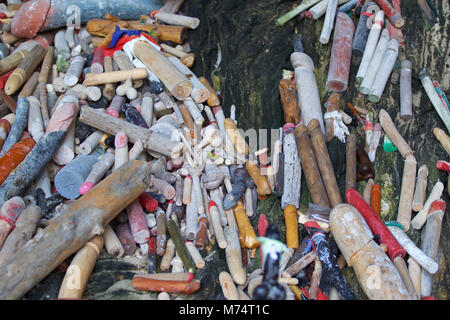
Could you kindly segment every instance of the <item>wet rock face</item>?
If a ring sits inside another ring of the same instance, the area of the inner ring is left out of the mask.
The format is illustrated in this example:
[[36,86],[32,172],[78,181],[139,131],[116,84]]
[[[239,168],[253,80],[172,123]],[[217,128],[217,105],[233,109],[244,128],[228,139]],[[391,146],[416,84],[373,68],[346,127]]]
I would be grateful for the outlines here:
[[[277,88],[283,69],[293,70],[289,58],[292,51],[291,37],[296,25],[303,40],[304,49],[314,61],[316,77],[323,105],[331,93],[326,90],[326,81],[332,44],[323,45],[318,42],[324,19],[298,21],[294,19],[279,28],[275,24],[275,20],[295,6],[297,1],[218,0],[206,1],[187,1],[183,9],[186,14],[196,16],[202,21],[197,31],[189,33],[189,42],[198,59],[194,67],[195,74],[203,74],[211,80],[217,58],[217,47],[221,48],[220,78],[221,82],[222,105],[227,116],[231,104],[235,104],[238,126],[242,128],[277,128],[283,124],[280,96]],[[449,45],[450,17],[450,4],[446,1],[431,0],[438,13],[438,22],[432,26],[428,23],[416,1],[402,1],[402,15],[407,18],[404,28],[405,48],[401,49],[394,73],[400,74],[400,59],[408,58],[413,63],[413,77],[412,81],[414,117],[407,121],[399,118],[400,100],[400,85],[390,79],[379,104],[369,103],[367,97],[360,94],[355,82],[359,61],[352,57],[348,90],[342,94],[342,109],[351,115],[350,110],[345,106],[347,102],[367,109],[372,108],[377,112],[382,108],[388,111],[401,134],[414,150],[418,165],[427,164],[429,171],[427,195],[438,179],[447,185],[448,175],[435,169],[436,160],[449,158],[431,132],[434,127],[445,128],[424,90],[418,75],[421,68],[426,67],[433,79],[438,81],[448,96],[450,85],[450,49]],[[375,165],[376,177],[375,182],[382,186],[382,216],[385,221],[396,219],[404,162],[399,152],[385,153],[380,145],[377,152]],[[449,236],[450,224],[446,211],[441,238],[440,270],[434,277],[433,295],[439,299],[447,299],[450,282],[448,268],[450,254],[449,249],[450,241]],[[339,142],[332,140],[328,146],[342,195],[345,187],[345,173],[341,169],[346,154],[339,153]],[[283,217],[277,198],[270,197],[267,204],[261,203],[258,208],[265,208],[264,212],[271,223],[271,217]],[[311,199],[303,175],[302,180],[301,211],[305,212]],[[364,143],[364,127],[351,127],[350,131],[357,134],[359,144]],[[420,246],[420,231],[412,230],[407,233]],[[345,270],[347,274],[356,289],[357,281],[352,270]],[[446,187],[443,196],[449,206],[450,204]],[[362,192],[366,182],[360,182],[357,189]],[[360,290],[355,290],[360,298],[365,298]],[[356,27],[358,18],[352,17]],[[280,229],[284,233],[284,224]],[[280,219],[273,218],[273,222]]]
[[220,45],[221,59],[219,70],[221,86],[222,102],[226,112],[232,104],[236,105],[236,115],[238,123],[243,129],[252,128],[279,128],[283,117],[281,112],[278,85],[283,68],[291,68],[289,57],[292,51],[291,39],[293,25],[282,28],[275,26],[275,20],[293,3],[284,1],[259,1],[255,0],[245,1],[234,0],[226,1],[215,0],[211,1],[187,1],[183,10],[188,14],[199,17],[201,21],[200,25],[196,31],[189,33],[189,41],[198,58],[194,68],[195,74],[204,74],[209,80],[217,61],[218,48]]
[[[274,21],[300,1],[260,0],[187,0],[182,10],[185,14],[198,17],[201,22],[197,30],[187,32],[192,51],[197,55],[194,71],[196,75],[207,77],[211,82],[220,45],[221,61],[219,67],[221,100],[227,117],[231,104],[235,104],[238,126],[244,129],[277,128],[282,125],[283,117],[278,89],[283,69],[293,70],[289,58],[292,51],[291,36],[297,24],[303,40],[304,49],[314,61],[321,100],[323,105],[330,94],[326,89],[326,83],[332,40],[325,46],[318,43],[323,21],[304,20],[298,24],[295,19],[278,28]],[[414,116],[410,121],[401,120],[398,114],[400,106],[399,97],[400,85],[389,82],[379,103],[368,103],[367,97],[360,94],[354,80],[359,65],[353,57],[348,90],[342,94],[342,101],[377,111],[382,107],[387,110],[403,136],[414,150],[418,165],[427,164],[429,170],[428,195],[438,178],[447,186],[448,175],[435,169],[436,160],[449,158],[432,133],[433,127],[445,128],[430,102],[417,76],[420,68],[427,67],[433,79],[439,81],[445,92],[450,96],[450,51],[449,47],[450,5],[447,1],[432,0],[439,14],[439,21],[433,26],[427,26],[417,2],[404,0],[402,4],[402,12],[406,19],[404,30],[406,50],[401,51],[399,57],[406,56],[413,64],[413,94]],[[88,282],[84,297],[88,299],[156,299],[158,294],[134,291],[131,287],[131,281],[135,272],[145,272],[145,266],[132,259],[126,258],[117,259],[107,254],[103,250]],[[404,162],[399,152],[386,153],[379,147],[375,163],[376,181],[382,188],[382,216],[385,221],[396,219]],[[215,243],[206,247],[201,253],[207,262],[206,267],[198,272],[197,277],[202,283],[202,288],[195,295],[171,295],[172,299],[217,299],[222,297],[217,275],[227,269],[224,250],[219,249]],[[442,230],[439,257],[440,269],[434,277],[433,295],[439,299],[448,299],[448,289],[450,285],[449,267],[450,225],[447,209]],[[26,295],[24,299],[56,299],[64,274],[56,270]],[[269,223],[277,225],[281,234],[281,241],[285,241],[285,226],[279,198],[272,194],[264,201],[259,201],[257,213],[266,215]],[[342,196],[345,188],[345,147],[335,138],[328,146]],[[351,284],[358,298],[366,299],[359,285],[352,268],[344,268],[344,274]],[[306,213],[311,198],[303,175],[302,180],[301,211]],[[363,144],[364,129],[351,127],[350,131],[358,135],[358,143]],[[261,267],[257,250],[253,264],[248,266],[248,273]],[[407,232],[416,243],[420,245],[420,231],[412,230]],[[446,186],[443,196],[449,207],[450,203]],[[258,218],[255,214],[251,221],[256,231]],[[359,182],[358,191],[363,191],[366,182]],[[351,115],[344,102],[341,108]],[[356,26],[358,18],[352,18]],[[399,66],[393,71],[399,73]]]

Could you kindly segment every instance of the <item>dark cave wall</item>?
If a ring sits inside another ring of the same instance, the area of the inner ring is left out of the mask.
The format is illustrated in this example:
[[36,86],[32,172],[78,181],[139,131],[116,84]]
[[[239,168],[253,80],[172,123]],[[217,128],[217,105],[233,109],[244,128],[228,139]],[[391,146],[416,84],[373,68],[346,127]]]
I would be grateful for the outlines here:
[[[228,117],[231,104],[236,104],[236,116],[239,128],[277,128],[282,125],[283,116],[278,88],[283,69],[293,70],[289,57],[292,51],[291,37],[296,25],[303,40],[304,49],[314,61],[318,86],[323,106],[330,94],[325,87],[333,38],[326,46],[318,42],[324,19],[298,21],[294,19],[279,28],[274,21],[301,1],[214,0],[210,1],[191,0],[185,3],[182,11],[186,14],[198,17],[201,21],[199,28],[188,36],[193,51],[198,57],[193,71],[199,75],[204,75],[209,78],[217,58],[217,44],[221,46],[222,60],[220,66],[222,105]],[[433,79],[438,81],[449,97],[450,77],[450,51],[449,47],[450,15],[450,4],[446,1],[432,1],[439,15],[437,24],[431,25],[427,22],[417,2],[403,0],[402,5],[402,15],[407,19],[404,27],[405,47],[400,50],[398,62],[407,57],[413,64],[413,95],[414,117],[407,121],[399,118],[400,92],[399,83],[394,84],[389,81],[379,104],[369,103],[367,97],[359,93],[355,80],[359,62],[353,57],[348,90],[342,94],[342,109],[351,114],[345,102],[368,109],[372,108],[377,112],[382,108],[388,111],[401,134],[414,150],[418,168],[423,164],[427,164],[429,170],[428,195],[438,178],[446,185],[443,197],[450,206],[447,190],[448,175],[435,168],[436,161],[449,157],[431,132],[434,127],[445,128],[424,90],[418,76],[420,69],[425,66]],[[376,177],[374,181],[382,186],[382,214],[385,221],[396,219],[404,162],[399,152],[386,153],[379,147],[375,164]],[[450,280],[447,270],[449,255],[449,237],[450,223],[446,213],[443,225],[441,240],[440,271],[435,277],[434,295],[442,299],[447,299]],[[277,198],[271,197],[267,204],[261,203],[262,210],[271,212],[275,223],[282,214]],[[303,176],[302,185],[301,210],[306,211],[310,196]],[[363,143],[364,127],[350,128],[358,137],[358,143]],[[420,231],[412,230],[407,233],[420,245]],[[343,187],[346,174],[340,174],[339,185]],[[366,182],[359,182],[357,190],[363,191]],[[329,145],[330,151],[340,149]],[[399,63],[393,71],[399,73]],[[352,17],[356,27],[358,18]]]

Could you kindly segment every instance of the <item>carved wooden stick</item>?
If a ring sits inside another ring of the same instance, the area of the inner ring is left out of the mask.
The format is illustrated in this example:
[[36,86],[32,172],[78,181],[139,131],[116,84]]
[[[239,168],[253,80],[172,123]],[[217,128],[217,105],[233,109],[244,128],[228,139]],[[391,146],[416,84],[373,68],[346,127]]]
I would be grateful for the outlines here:
[[76,45],[75,39],[74,38],[74,34],[75,28],[72,26],[68,26],[66,29],[65,36],[67,43],[70,49],[73,49]]
[[[326,1],[321,1],[308,10],[311,14],[313,19],[316,20],[323,16],[326,12],[327,8],[328,0],[324,0]],[[349,1],[350,0],[339,0],[338,3],[338,5],[342,4]]]
[[387,17],[392,24],[397,28],[402,28],[405,22],[404,18],[401,15],[395,8],[392,4],[392,3],[386,0],[375,0],[380,7],[386,14]]
[[292,80],[283,79],[280,80],[278,88],[279,88],[280,95],[283,109],[284,117],[286,123],[291,122],[297,125],[300,121],[300,110],[298,102],[298,96],[295,84]]
[[252,194],[252,189],[250,188],[246,188],[244,194],[244,204],[245,210],[248,216],[251,217],[254,215],[253,205]]
[[31,205],[24,209],[16,221],[14,230],[10,233],[0,251],[0,263],[16,253],[28,240],[32,238],[35,233],[36,229],[38,223],[41,218],[42,214],[40,207],[35,205]]
[[151,94],[147,93],[145,93],[142,98],[141,107],[141,113],[148,127],[152,127],[153,111],[153,102],[154,102]]
[[25,82],[31,75],[36,68],[40,63],[44,57],[45,53],[45,48],[41,45],[36,45],[26,54],[23,60],[9,77],[5,85],[5,92],[7,95],[11,95],[15,93]]
[[[204,118],[199,109],[196,103],[190,98],[184,100],[184,105],[187,109],[188,110],[191,117],[196,125],[200,126],[203,124],[204,120]],[[194,130],[194,135],[195,133],[195,125],[193,128]]]
[[107,171],[111,168],[114,163],[114,154],[108,152],[100,156],[98,160],[93,167],[91,171],[81,186],[80,185],[79,193],[83,195],[93,188],[95,184],[101,180]]
[[[114,97],[115,89],[115,85],[112,83],[107,83],[109,84],[105,84],[105,85],[102,92],[103,92],[103,94],[110,102]],[[105,56],[104,59],[104,72],[110,72],[114,71],[112,61],[112,57],[110,56]]]
[[317,299],[317,294],[321,277],[322,273],[322,264],[319,259],[316,256],[314,268],[311,279],[310,284],[309,293],[310,299],[315,300]]
[[93,73],[102,73],[104,70],[104,53],[102,47],[98,47],[94,52],[94,54],[90,68],[90,71]]
[[[363,290],[369,298],[374,300],[383,299],[388,299],[409,300],[411,297],[400,276],[396,268],[384,251],[373,239],[373,235],[364,219],[354,206],[347,204],[339,204],[331,210],[330,217],[330,226],[335,240],[348,265],[353,267]],[[376,279],[372,279],[374,272],[378,272]],[[381,285],[375,286],[374,280]]]
[[241,247],[245,247],[251,249],[256,248],[259,244],[257,239],[256,234],[244,209],[242,201],[238,201],[236,206],[233,209],[238,227],[239,231],[239,236]]
[[297,211],[294,205],[287,205],[284,209],[284,215],[286,230],[286,244],[288,248],[292,248],[296,250],[299,245],[298,222],[297,221]]
[[[425,254],[434,260],[436,260],[437,256],[442,226],[443,217],[445,212],[446,205],[445,201],[441,200],[435,200],[430,206],[425,228],[422,239],[421,248]],[[426,270],[422,269],[421,288],[421,296],[430,296],[432,287],[432,277]]]
[[75,96],[79,98],[80,100],[83,99],[83,100],[88,98],[91,101],[99,101],[102,96],[102,92],[101,89],[95,86],[90,86],[88,87],[81,84],[77,84],[72,87],[66,90],[66,94],[70,94]]
[[[374,2],[370,1],[364,4],[361,10],[361,12],[353,41],[352,50],[352,55],[361,57],[363,55],[365,47],[367,42],[367,38],[370,31],[369,24],[370,15],[372,15],[379,11],[379,8]],[[338,11],[341,12],[342,7],[340,7]]]
[[122,96],[116,95],[115,95],[112,100],[109,106],[106,110],[106,113],[114,117],[119,118],[120,110],[122,105],[126,102],[126,98]]
[[38,141],[40,137],[44,134],[44,124],[42,118],[40,104],[38,99],[37,99],[33,96],[29,96],[27,99],[29,103],[28,120],[28,131],[31,135],[35,141]]
[[450,154],[450,137],[441,129],[436,127],[436,128],[433,129],[433,133],[436,138],[447,153],[449,156]]
[[410,277],[413,283],[414,289],[417,295],[420,297],[421,287],[421,268],[419,264],[411,257],[409,257],[408,262],[408,269]]
[[174,57],[169,57],[168,60],[185,76],[191,81],[192,85],[192,90],[190,95],[196,103],[202,103],[206,101],[209,97],[210,92],[189,68],[184,65],[178,58]]
[[410,227],[412,208],[412,204],[414,193],[415,180],[417,164],[415,157],[413,155],[409,155],[406,159],[405,162],[402,181],[399,204],[397,220],[403,227],[406,233]]
[[114,166],[113,170],[115,171],[128,161],[128,138],[125,132],[118,132],[115,136],[115,142],[114,140],[115,148],[115,159]]
[[395,266],[401,277],[405,286],[407,289],[413,301],[414,300],[419,300],[421,295],[417,295],[412,281],[409,275],[408,269],[405,262],[403,258],[399,257],[395,257],[393,261]]
[[18,96],[18,98],[32,96],[35,89],[38,83],[39,72],[36,71],[32,73],[23,86]]
[[8,137],[4,143],[1,153],[0,151],[0,156],[3,156],[13,145],[19,141],[23,132],[27,125],[28,121],[29,101],[25,98],[19,98],[18,100],[17,109],[15,113],[14,123],[13,121]]
[[[0,119],[0,152],[3,147],[5,140],[6,140],[10,130],[11,126],[9,121],[5,119]],[[15,115],[13,114],[12,114],[13,116]]]
[[135,242],[131,233],[130,227],[128,223],[122,223],[124,224],[119,224],[115,229],[115,230],[124,249],[126,257],[127,256],[132,255],[136,250],[136,242]]
[[[352,20],[346,13],[338,13],[336,19],[336,26],[333,38],[333,43],[327,80],[326,84],[328,89],[335,92],[342,92],[346,90],[348,86],[348,81],[350,70],[350,65],[352,54],[352,45],[355,28]],[[334,0],[335,1],[337,6],[337,0]],[[332,0],[327,1],[330,3]]]
[[6,73],[11,70],[15,69],[24,59],[27,53],[34,47],[40,44],[38,42],[34,40],[30,40],[20,44],[15,50],[13,50],[15,51],[6,57],[0,60],[0,75],[2,75]]
[[144,146],[141,140],[138,140],[137,142],[133,144],[133,146],[129,151],[129,159],[130,161],[139,158],[139,156],[143,155]]
[[0,159],[0,184],[4,182],[12,171],[24,160],[27,154],[31,151],[35,144],[35,140],[31,138],[24,138],[10,148]]
[[249,151],[249,148],[247,143],[241,134],[238,130],[236,126],[236,124],[232,119],[228,118],[227,117],[224,121],[224,126],[228,137],[232,143],[236,151],[242,155],[248,155]]
[[200,82],[209,90],[209,97],[207,100],[207,102],[208,106],[212,107],[219,106],[220,104],[220,100],[217,95],[217,94],[213,88],[211,86],[208,80],[204,77],[199,77]]
[[100,140],[104,134],[101,130],[96,130],[85,139],[79,146],[79,150],[81,154],[90,154],[95,148],[99,143]]
[[282,274],[283,277],[288,278],[295,276],[298,273],[306,267],[315,260],[317,256],[316,255],[313,251],[311,251],[299,259],[285,270]]
[[371,59],[370,64],[369,64],[364,78],[361,83],[360,88],[360,92],[365,95],[369,94],[369,93],[381,64],[382,64],[386,50],[387,50],[388,44],[390,39],[388,30],[385,28],[381,33],[381,35],[374,52]]
[[402,229],[396,226],[388,226],[389,229],[394,236],[397,240],[405,249],[410,257],[412,258],[421,266],[431,274],[437,273],[439,267],[438,263],[431,258],[415,245],[415,244]]
[[319,41],[323,44],[327,44],[329,40],[334,24],[334,22],[336,14],[338,2],[338,0],[328,0],[324,23],[323,26]]
[[195,266],[189,253],[186,248],[185,244],[181,236],[179,229],[173,220],[169,219],[167,222],[167,229],[171,238],[175,245],[177,253],[182,261],[183,265],[187,272],[194,273],[195,271]]
[[382,108],[379,112],[379,120],[382,127],[390,141],[395,145],[401,154],[404,159],[406,159],[408,155],[414,154],[411,148],[400,134],[394,124],[389,114]]
[[370,198],[370,205],[379,218],[381,219],[381,186],[377,184],[374,184],[371,191]]
[[187,53],[183,51],[177,50],[177,49],[167,45],[163,43],[159,44],[164,51],[164,52],[169,53],[169,54],[179,58],[182,63],[187,67],[190,68],[193,66],[195,59],[195,54],[193,53]]
[[435,110],[436,111],[446,127],[448,132],[450,130],[450,113],[447,106],[437,92],[434,86],[430,76],[425,68],[420,69],[419,77],[426,92]]
[[143,143],[145,148],[173,158],[178,158],[183,146],[182,142],[175,142],[168,139],[155,132],[132,124],[128,122],[111,116],[103,112],[86,106],[82,106],[79,119],[81,122],[94,127],[106,133],[114,135],[121,131],[126,133],[130,142],[134,143],[140,139]]
[[[135,67],[131,61],[127,54],[125,54],[122,50],[118,50],[114,52],[113,57],[114,62],[116,63],[120,70],[133,70]],[[143,79],[133,80],[133,87],[136,88],[140,88],[143,84]]]
[[322,180],[314,153],[310,137],[309,138],[308,130],[302,123],[295,128],[295,134],[298,152],[302,163],[302,167],[313,202],[314,203],[321,206],[328,207],[330,206],[328,198],[325,187]]
[[138,290],[161,292],[177,293],[190,294],[194,293],[200,289],[200,280],[193,280],[189,282],[185,281],[179,281],[161,280],[151,279],[135,276],[132,281],[132,285],[133,289]]
[[285,23],[293,18],[299,14],[303,11],[311,7],[321,1],[322,0],[307,0],[302,3],[281,17],[276,20],[276,24],[277,26],[281,26],[285,24]]
[[191,198],[189,204],[186,205],[186,232],[185,230],[186,239],[190,240],[194,240],[197,232],[198,220],[198,203],[196,193],[192,187],[191,189]]
[[85,244],[83,248],[80,249],[71,262],[71,263],[67,270],[66,274],[59,290],[58,299],[81,299],[90,275],[91,274],[104,243],[103,236],[97,235]]
[[182,100],[186,98],[191,94],[192,88],[192,83],[159,51],[149,44],[142,41],[137,41],[134,45],[133,54],[140,60],[158,77],[165,86],[177,99]]
[[167,242],[164,255],[163,256],[161,260],[160,267],[161,270],[165,272],[169,270],[171,265],[171,261],[175,254],[175,246],[172,239],[169,239]]
[[372,135],[372,138],[368,147],[368,156],[371,162],[374,163],[375,161],[376,152],[381,138],[382,132],[382,128],[381,126],[378,122],[374,127]]
[[191,198],[192,182],[192,177],[188,175],[184,178],[183,191],[183,204],[187,205],[188,204],[191,202]]
[[[146,244],[150,236],[150,232],[147,225],[144,212],[138,200],[135,200],[127,209],[129,223],[133,237],[136,243],[141,244]],[[144,254],[148,254],[145,251]]]
[[261,176],[260,170],[255,161],[250,160],[246,163],[245,167],[257,187],[257,192],[259,197],[264,197],[269,194],[271,193],[271,189],[266,177],[262,175]]
[[441,198],[444,187],[443,183],[439,181],[437,181],[428,197],[428,198],[423,207],[411,221],[411,226],[416,229],[421,229],[424,224],[425,224],[429,211],[431,205],[435,200],[439,200]]
[[316,119],[312,119],[308,126],[308,131],[310,135],[312,144],[317,161],[318,165],[325,188],[327,192],[328,197],[331,207],[343,202],[342,200],[332,164],[329,155],[328,150],[326,146],[325,141],[323,134],[321,134],[319,121]]
[[77,56],[72,59],[69,67],[64,77],[64,84],[69,87],[71,87],[78,83],[78,81],[82,73],[84,67],[85,61],[85,59],[81,56]]
[[383,61],[378,70],[369,92],[368,98],[370,102],[379,102],[388,80],[396,61],[398,56],[399,46],[399,42],[395,39],[391,39],[388,44],[387,49],[383,58]]
[[193,260],[195,264],[198,269],[201,269],[205,267],[205,262],[202,257],[200,253],[196,247],[195,247],[194,243],[190,241],[186,241],[185,244],[187,249]]
[[1,209],[0,214],[1,219],[0,220],[0,251],[4,244],[6,239],[14,227],[15,223],[22,212],[25,208],[25,204],[24,200],[20,197],[15,196],[17,197],[13,197],[4,203]]
[[53,46],[49,46],[45,55],[41,68],[38,79],[38,82],[42,84],[47,84],[50,71],[52,66],[55,49]]
[[285,126],[283,130],[284,134],[283,141],[284,167],[284,192],[281,199],[281,206],[283,210],[289,205],[293,205],[298,209],[299,205],[301,186],[301,179],[302,167],[300,162],[300,158],[298,154],[297,147],[294,136],[293,129],[289,129]]
[[186,16],[164,12],[159,11],[159,12],[154,15],[155,18],[167,24],[172,25],[183,26],[187,27],[191,29],[196,29],[201,21],[198,18]]
[[419,169],[418,171],[415,189],[412,205],[412,209],[417,212],[421,210],[423,207],[425,201],[428,178],[428,169],[426,165],[422,165]]
[[114,83],[126,80],[131,77],[132,80],[141,79],[145,79],[147,76],[147,70],[144,68],[134,68],[136,69],[118,71],[106,72],[97,74],[95,73],[90,73],[86,74],[85,79],[83,83],[84,86],[92,86],[110,83]]
[[239,300],[239,294],[235,284],[234,283],[232,277],[228,272],[224,271],[222,271],[219,275],[219,280],[222,290],[222,292],[224,296],[227,300]]
[[384,11],[380,10],[376,14],[371,28],[368,36],[367,41],[362,58],[357,73],[356,77],[356,81],[360,83],[362,82],[365,76],[373,55],[377,44],[380,33],[384,23]]
[[208,205],[208,209],[211,219],[212,224],[214,231],[215,236],[218,243],[219,247],[223,249],[227,247],[227,242],[222,225],[217,205],[214,201],[210,201]]
[[61,165],[65,165],[67,164],[74,159],[75,155],[74,150],[75,144],[74,146],[75,140],[75,133],[76,121],[73,121],[69,127],[67,131],[66,135],[61,145],[57,151],[55,153],[53,157],[53,160],[56,164]]
[[135,274],[134,277],[138,277],[141,278],[158,280],[173,281],[184,281],[189,282],[193,280],[194,276],[192,273],[186,272],[174,272],[170,273],[143,273]]
[[109,224],[105,227],[105,233],[104,231],[103,237],[105,248],[108,253],[116,257],[121,257],[124,255],[125,251],[122,244],[114,231]]
[[40,101],[41,113],[44,126],[44,128],[48,125],[49,119],[48,97],[47,90],[47,86],[44,84],[43,83],[40,87]]
[[238,233],[235,227],[230,226],[226,226],[223,232],[227,240],[228,245],[225,247],[227,266],[228,264],[228,269],[232,276],[234,281],[239,285],[243,285],[246,281],[247,274],[243,266],[241,252],[241,247],[239,241]]
[[412,75],[412,65],[411,61],[407,60],[403,60],[401,63],[400,84],[400,117],[404,119],[410,119],[413,115],[412,92],[412,88],[411,84],[412,78],[411,73]]
[[357,170],[356,147],[356,136],[353,134],[351,134],[347,136],[346,152],[346,185],[345,190],[356,187],[356,174]]
[[369,204],[371,203],[371,191],[375,183],[373,179],[369,179],[366,185],[363,193],[363,197],[365,201]]
[[301,107],[301,117],[305,126],[307,126],[312,119],[318,119],[321,126],[322,132],[325,136],[325,127],[323,122],[322,105],[321,107],[320,97],[314,72],[314,64],[311,58],[303,52],[295,52],[290,55],[291,62],[295,70],[295,78],[301,80],[296,82],[298,96],[298,100]]

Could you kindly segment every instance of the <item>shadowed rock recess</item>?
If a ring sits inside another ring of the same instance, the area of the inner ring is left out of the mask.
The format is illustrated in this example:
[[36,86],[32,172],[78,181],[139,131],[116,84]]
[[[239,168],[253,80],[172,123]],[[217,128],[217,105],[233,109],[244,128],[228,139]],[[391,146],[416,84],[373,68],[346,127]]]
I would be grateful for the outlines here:
[[[294,19],[279,28],[274,21],[300,1],[254,0],[186,0],[182,13],[200,18],[200,26],[194,31],[189,31],[188,38],[192,49],[197,57],[193,72],[197,75],[203,75],[212,81],[212,73],[219,75],[222,106],[227,117],[231,105],[235,104],[238,127],[245,129],[279,128],[283,123],[283,116],[278,88],[283,69],[293,70],[289,58],[292,51],[291,37],[296,25],[303,39],[304,49],[314,61],[317,80],[323,106],[330,94],[325,86],[332,43],[323,46],[318,42],[324,19],[298,21]],[[416,1],[402,1],[402,15],[407,19],[404,27],[405,49],[400,51],[399,58],[407,57],[413,64],[413,93],[414,115],[411,120],[406,121],[399,118],[399,82],[393,84],[390,79],[379,104],[369,103],[366,96],[360,94],[355,82],[358,65],[353,58],[348,89],[342,95],[342,109],[351,114],[345,106],[347,101],[367,109],[372,108],[377,112],[382,108],[388,111],[401,134],[414,150],[418,168],[425,163],[429,168],[428,195],[438,178],[445,186],[443,197],[447,204],[447,211],[444,219],[438,256],[440,268],[435,275],[432,295],[438,299],[448,300],[448,290],[450,286],[449,263],[449,229],[448,208],[450,204],[447,189],[448,174],[437,170],[435,166],[437,160],[448,160],[448,156],[431,132],[434,127],[445,128],[427,96],[417,75],[421,67],[426,67],[433,79],[439,81],[446,94],[450,97],[450,51],[449,47],[450,5],[448,1],[431,0],[438,13],[438,22],[432,26],[428,24]],[[145,261],[128,258],[117,259],[108,255],[103,251],[88,282],[84,297],[88,299],[156,299],[156,293],[142,293],[131,289],[131,280],[135,272],[145,271]],[[377,151],[375,166],[376,182],[382,186],[382,216],[385,221],[396,220],[404,162],[399,152],[386,153],[380,145]],[[201,281],[202,289],[194,295],[179,295],[183,299],[217,299],[222,295],[217,275],[227,268],[224,252],[214,243],[206,247],[202,253],[207,263],[197,276]],[[267,200],[259,202],[257,214],[251,220],[255,230],[259,214],[265,214],[270,224],[276,224],[285,240],[284,218],[279,199],[272,194]],[[24,297],[28,299],[56,299],[64,273],[55,271]],[[328,145],[341,192],[343,196],[345,180],[345,145],[334,139]],[[346,267],[344,273],[360,299],[366,299],[351,268]],[[310,198],[304,176],[302,182],[301,211],[306,212]],[[359,143],[363,143],[364,128],[352,126],[349,130],[357,135]],[[420,232],[412,229],[407,233],[420,246]],[[257,253],[253,264],[248,267],[249,272],[261,266]],[[359,182],[357,189],[362,192],[366,182]],[[221,54],[220,66],[216,68],[219,47]],[[399,73],[398,61],[393,73]],[[356,27],[358,18],[352,17]]]

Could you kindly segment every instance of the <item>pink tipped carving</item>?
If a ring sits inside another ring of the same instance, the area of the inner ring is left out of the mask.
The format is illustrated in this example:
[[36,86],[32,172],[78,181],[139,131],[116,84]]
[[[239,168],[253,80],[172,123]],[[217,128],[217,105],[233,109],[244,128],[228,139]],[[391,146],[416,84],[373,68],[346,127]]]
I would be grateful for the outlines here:
[[115,148],[124,148],[128,143],[128,138],[125,132],[120,132],[116,134],[115,139]]
[[106,111],[106,113],[114,117],[118,118],[119,116],[119,112],[116,110],[112,108],[107,108]]
[[80,186],[79,191],[79,193],[83,195],[87,193],[87,192],[93,188],[94,184],[95,183],[89,182],[85,182]]

